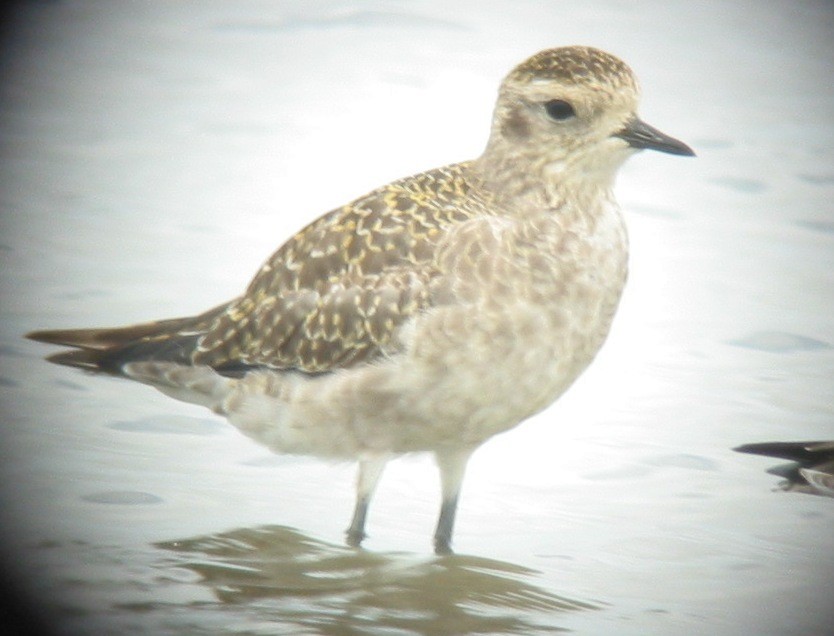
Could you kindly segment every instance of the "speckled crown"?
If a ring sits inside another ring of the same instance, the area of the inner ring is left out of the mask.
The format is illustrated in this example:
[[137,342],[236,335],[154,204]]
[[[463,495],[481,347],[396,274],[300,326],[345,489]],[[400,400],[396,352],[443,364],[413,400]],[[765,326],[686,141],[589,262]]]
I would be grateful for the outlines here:
[[575,84],[586,85],[610,84],[614,88],[627,88],[637,89],[637,83],[631,68],[617,57],[596,48],[581,46],[569,46],[540,51],[513,69],[507,77],[506,81],[514,83],[527,83],[537,80],[553,80]]

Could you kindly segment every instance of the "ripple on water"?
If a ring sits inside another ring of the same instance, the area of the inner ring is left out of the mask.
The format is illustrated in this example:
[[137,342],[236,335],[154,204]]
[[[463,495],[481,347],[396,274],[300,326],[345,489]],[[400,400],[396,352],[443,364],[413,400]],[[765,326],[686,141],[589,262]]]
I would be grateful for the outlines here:
[[763,331],[753,333],[743,337],[729,341],[728,344],[742,348],[775,353],[786,353],[802,351],[812,351],[830,349],[831,345],[823,341],[800,335],[778,331]]
[[139,491],[103,491],[81,496],[81,499],[88,502],[95,503],[113,505],[149,505],[162,503],[163,499],[150,493]]
[[820,220],[807,219],[796,221],[796,225],[800,226],[800,227],[828,234],[834,234],[834,221]]
[[834,184],[834,173],[817,174],[801,173],[795,176],[801,180],[814,185],[830,185]]

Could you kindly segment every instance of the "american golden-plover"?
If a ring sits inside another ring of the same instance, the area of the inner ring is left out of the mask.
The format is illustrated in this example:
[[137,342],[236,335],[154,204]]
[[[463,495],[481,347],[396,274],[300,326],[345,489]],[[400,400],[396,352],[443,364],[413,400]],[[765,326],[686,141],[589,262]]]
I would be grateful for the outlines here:
[[54,362],[115,373],[156,386],[173,397],[209,407],[249,436],[278,452],[358,460],[357,501],[347,535],[351,546],[362,542],[369,502],[386,462],[397,455],[422,451],[434,453],[441,474],[442,503],[434,540],[437,553],[448,553],[461,483],[470,454],[486,440],[544,409],[562,394],[592,360],[606,338],[626,280],[628,251],[625,226],[612,192],[616,171],[639,148],[680,155],[693,155],[692,149],[641,121],[636,114],[639,91],[634,74],[622,60],[595,48],[573,46],[541,51],[513,69],[501,84],[487,147],[480,157],[397,180],[321,217],[292,237],[264,264],[241,296],[199,315],[119,328],[43,331],[28,334],[32,339],[76,348],[51,357]]

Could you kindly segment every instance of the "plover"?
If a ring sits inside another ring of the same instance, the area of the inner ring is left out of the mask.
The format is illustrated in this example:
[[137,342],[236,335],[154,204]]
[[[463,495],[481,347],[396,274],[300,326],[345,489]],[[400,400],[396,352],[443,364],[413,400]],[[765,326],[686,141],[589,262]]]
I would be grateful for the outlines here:
[[787,480],[780,485],[780,490],[800,492],[834,497],[834,441],[789,442],[770,442],[746,444],[732,449],[738,452],[747,453],[789,460],[793,463],[770,468],[767,472],[781,476]]
[[433,543],[438,554],[449,552],[460,487],[470,454],[490,437],[510,429],[555,401],[591,362],[609,332],[627,275],[627,236],[612,190],[618,167],[638,149],[651,149],[678,155],[694,155],[687,145],[642,122],[636,114],[639,92],[636,77],[623,61],[594,47],[572,46],[541,51],[514,68],[501,83],[487,146],[481,157],[397,180],[320,217],[284,243],[259,270],[243,295],[199,315],[113,329],[37,331],[28,338],[77,348],[51,357],[54,362],[120,374],[155,386],[171,396],[212,408],[249,436],[275,451],[358,461],[357,497],[347,543],[358,547],[364,536],[369,502],[388,459],[411,452],[433,452],[441,473],[442,503]]

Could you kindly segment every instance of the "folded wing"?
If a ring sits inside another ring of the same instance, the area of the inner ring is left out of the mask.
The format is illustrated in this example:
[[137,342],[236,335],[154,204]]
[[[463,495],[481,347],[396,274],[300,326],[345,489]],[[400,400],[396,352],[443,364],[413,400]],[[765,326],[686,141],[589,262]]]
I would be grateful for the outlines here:
[[472,200],[466,177],[466,164],[456,164],[397,181],[316,220],[284,244],[262,267],[242,296],[197,316],[167,320],[113,329],[91,329],[32,332],[28,338],[77,348],[51,357],[54,362],[118,373],[123,364],[136,361],[159,361],[190,365],[207,365],[232,376],[254,367],[296,370],[307,373],[324,373],[395,352],[400,345],[396,335],[404,322],[431,305],[431,280],[438,274],[434,260],[435,249],[450,227],[486,212],[485,202]]

